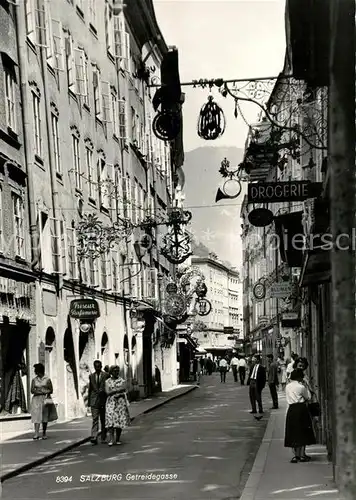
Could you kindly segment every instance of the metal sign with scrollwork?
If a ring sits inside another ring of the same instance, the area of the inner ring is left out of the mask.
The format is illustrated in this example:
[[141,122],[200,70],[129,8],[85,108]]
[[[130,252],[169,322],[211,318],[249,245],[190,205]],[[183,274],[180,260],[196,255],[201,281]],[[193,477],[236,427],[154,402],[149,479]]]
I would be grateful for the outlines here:
[[266,288],[264,284],[265,283],[259,282],[257,283],[256,283],[253,289],[253,294],[256,299],[260,300],[264,299],[264,298],[266,294]]
[[199,298],[197,301],[196,305],[197,313],[200,316],[206,316],[210,314],[212,307],[212,305],[210,301],[204,298]]
[[181,317],[186,311],[187,305],[186,300],[183,294],[177,293],[173,293],[168,296],[165,303],[165,309],[167,314],[172,317],[177,318]]

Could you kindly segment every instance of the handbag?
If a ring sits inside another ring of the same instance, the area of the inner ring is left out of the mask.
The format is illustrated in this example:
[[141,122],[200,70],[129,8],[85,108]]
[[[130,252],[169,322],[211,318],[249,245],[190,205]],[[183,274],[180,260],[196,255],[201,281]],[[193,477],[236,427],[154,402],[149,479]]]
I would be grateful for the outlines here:
[[310,402],[312,403],[308,403],[308,408],[309,412],[312,417],[320,417],[321,415],[321,410],[320,403],[318,402]]
[[56,420],[58,420],[58,415],[56,405],[53,400],[50,396],[46,396],[46,397],[43,404],[43,411],[44,417],[47,417],[47,422],[52,422]]

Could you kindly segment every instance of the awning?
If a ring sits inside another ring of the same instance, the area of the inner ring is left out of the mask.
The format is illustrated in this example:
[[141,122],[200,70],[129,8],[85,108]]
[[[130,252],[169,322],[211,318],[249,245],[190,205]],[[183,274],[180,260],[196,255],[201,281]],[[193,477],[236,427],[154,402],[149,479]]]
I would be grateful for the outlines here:
[[331,276],[330,253],[327,251],[322,251],[322,250],[318,252],[308,252],[305,257],[299,280],[299,286],[303,287],[315,284],[319,284],[331,281]]
[[179,333],[179,338],[186,340],[189,347],[193,349],[195,351],[198,346],[198,345],[189,334],[185,333]]

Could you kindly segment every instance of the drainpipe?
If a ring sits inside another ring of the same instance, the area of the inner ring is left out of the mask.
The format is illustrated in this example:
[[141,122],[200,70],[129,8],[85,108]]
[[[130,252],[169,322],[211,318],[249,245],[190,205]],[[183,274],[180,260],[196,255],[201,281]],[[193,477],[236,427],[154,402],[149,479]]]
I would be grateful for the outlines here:
[[[349,246],[354,247],[355,216],[356,204],[355,173],[355,5],[355,0],[334,0],[330,2],[331,14],[331,21],[329,81],[329,110],[328,144],[330,164],[330,187],[331,227],[334,243],[339,235],[346,234],[349,238]],[[356,372],[355,368],[356,350],[355,287],[355,249],[342,250],[337,248],[335,244],[331,253],[332,293],[333,369],[335,410],[333,417],[335,422],[335,477],[342,496],[347,500],[356,499]]]
[[27,169],[27,188],[29,211],[29,218],[31,249],[31,265],[32,269],[40,265],[39,240],[39,234],[36,221],[37,217],[33,173],[35,167],[33,159],[34,159],[32,144],[32,140],[27,136],[32,132],[33,126],[30,111],[30,104],[28,86],[28,76],[27,47],[26,41],[27,37],[26,28],[23,17],[19,13],[17,9],[14,9],[14,13],[16,25],[16,35],[18,51],[19,71],[21,100],[22,104],[23,137],[25,162]]

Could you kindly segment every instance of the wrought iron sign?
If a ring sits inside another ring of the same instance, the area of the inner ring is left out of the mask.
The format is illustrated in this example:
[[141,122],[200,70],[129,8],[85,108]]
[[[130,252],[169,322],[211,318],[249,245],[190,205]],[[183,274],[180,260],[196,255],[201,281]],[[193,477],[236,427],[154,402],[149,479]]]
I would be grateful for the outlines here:
[[220,167],[219,172],[224,179],[226,179],[223,184],[222,188],[218,188],[215,201],[216,203],[222,199],[232,199],[236,198],[240,195],[242,188],[241,181],[245,180],[243,176],[243,171],[241,165],[234,169],[231,169],[229,160],[225,157],[222,162]]
[[260,281],[256,283],[253,289],[253,293],[254,297],[258,300],[261,300],[265,298],[266,294],[266,288],[265,284],[261,281]]
[[196,302],[196,304],[197,314],[200,316],[206,316],[210,314],[212,307],[212,305],[210,301],[205,298],[198,298]]
[[[172,263],[182,263],[192,254],[190,245],[191,239],[185,228],[192,216],[191,212],[178,209],[172,209],[168,215],[167,219],[154,219],[148,216],[142,223],[135,225],[128,219],[120,218],[110,226],[104,226],[103,222],[99,220],[97,214],[84,214],[81,220],[76,227],[78,244],[78,254],[80,258],[96,258],[108,252],[112,246],[131,236],[136,227],[147,233],[151,231],[153,227],[164,225],[168,227],[168,232],[163,238],[163,245],[160,252]],[[140,246],[146,246],[145,239],[138,240],[145,243]]]
[[[301,153],[305,154],[306,148],[323,150],[327,150],[327,118],[325,112],[328,97],[327,88],[321,88],[316,91],[307,87],[304,81],[294,79],[292,76],[281,74],[277,77],[269,77],[225,80],[221,78],[213,79],[203,79],[195,80],[179,84],[183,86],[190,86],[194,88],[211,89],[216,88],[223,97],[232,97],[235,103],[234,118],[241,117],[247,124],[247,121],[241,108],[241,103],[248,102],[256,104],[260,109],[263,115],[270,125],[271,136],[279,131],[280,150],[285,149],[297,159]],[[286,132],[287,141],[281,132]],[[154,83],[151,87],[162,87]]]
[[322,183],[313,183],[309,181],[292,181],[288,182],[263,183],[261,182],[248,184],[248,203],[275,203],[287,201],[293,202],[296,201],[303,201],[309,198],[313,198],[320,195],[322,187]]
[[184,262],[192,253],[191,248],[191,237],[185,229],[184,226],[190,222],[192,216],[191,212],[178,209],[175,209],[170,212],[168,221],[167,222],[168,230],[167,234],[163,237],[161,250],[160,251],[163,256],[172,263],[179,264]]

